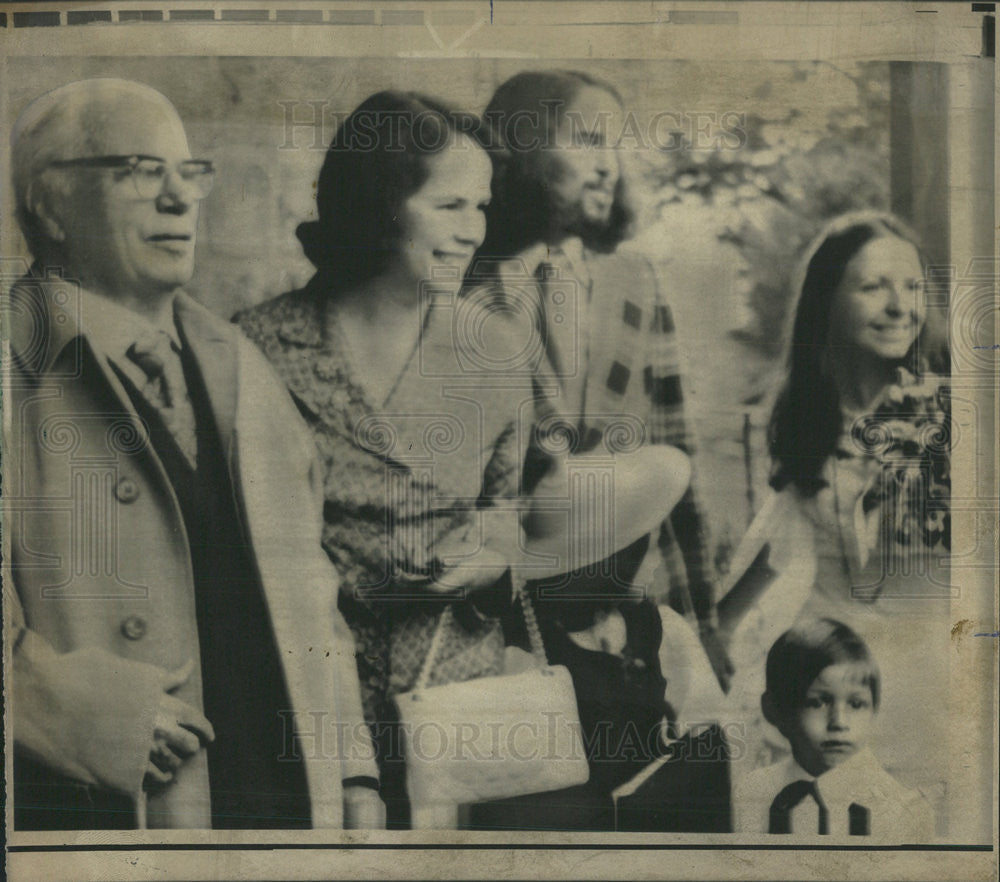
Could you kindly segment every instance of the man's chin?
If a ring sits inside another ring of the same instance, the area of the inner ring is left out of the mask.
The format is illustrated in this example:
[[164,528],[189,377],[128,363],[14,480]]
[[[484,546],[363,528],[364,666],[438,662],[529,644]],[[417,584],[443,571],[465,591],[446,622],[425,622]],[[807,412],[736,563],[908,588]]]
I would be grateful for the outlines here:
[[176,271],[178,272],[161,273],[149,276],[142,280],[142,287],[152,294],[168,295],[185,286],[190,280],[194,273],[187,271]]
[[610,213],[600,217],[581,217],[574,226],[573,234],[578,236],[586,243],[603,239],[607,234],[610,227]]

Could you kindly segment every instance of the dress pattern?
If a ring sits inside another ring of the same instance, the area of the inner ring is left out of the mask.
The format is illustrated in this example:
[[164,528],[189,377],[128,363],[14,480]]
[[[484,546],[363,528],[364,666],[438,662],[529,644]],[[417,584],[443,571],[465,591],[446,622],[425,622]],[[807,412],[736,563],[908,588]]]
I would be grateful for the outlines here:
[[[431,685],[500,673],[504,643],[498,619],[481,613],[468,598],[456,599],[427,591],[421,585],[433,577],[437,546],[445,537],[490,544],[479,517],[495,498],[517,496],[529,425],[519,425],[519,413],[529,413],[533,394],[529,372],[491,372],[488,382],[470,366],[475,360],[462,357],[472,344],[461,328],[484,322],[468,312],[481,307],[446,297],[429,304],[418,344],[385,403],[378,407],[356,379],[335,311],[327,305],[324,287],[316,277],[306,286],[236,315],[235,321],[262,350],[287,385],[313,433],[325,475],[323,546],[341,576],[341,608],[354,633],[366,717],[371,724],[385,718],[390,697],[413,686],[443,609],[450,602],[455,609],[430,680]],[[500,320],[489,323],[491,352],[505,346],[516,352],[518,343]]]

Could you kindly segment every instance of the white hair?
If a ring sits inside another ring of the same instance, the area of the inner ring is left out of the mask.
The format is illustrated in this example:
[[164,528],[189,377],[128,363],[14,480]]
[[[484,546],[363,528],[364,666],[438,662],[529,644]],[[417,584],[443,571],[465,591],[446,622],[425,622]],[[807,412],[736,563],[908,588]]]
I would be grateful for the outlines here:
[[49,245],[48,237],[41,228],[35,212],[40,194],[65,192],[69,181],[63,176],[52,173],[51,162],[89,156],[101,150],[101,135],[110,121],[110,117],[125,104],[141,102],[158,105],[171,116],[178,118],[175,108],[163,94],[144,84],[115,78],[94,78],[70,83],[45,93],[32,101],[19,115],[12,129],[11,140],[12,179],[18,222],[31,250],[36,257]]

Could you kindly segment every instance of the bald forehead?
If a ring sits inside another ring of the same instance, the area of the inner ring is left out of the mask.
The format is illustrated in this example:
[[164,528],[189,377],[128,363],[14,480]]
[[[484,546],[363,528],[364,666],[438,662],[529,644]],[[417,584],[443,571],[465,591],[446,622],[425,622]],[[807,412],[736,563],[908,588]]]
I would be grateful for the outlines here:
[[95,79],[72,83],[44,95],[27,108],[15,132],[15,142],[21,138],[33,143],[34,149],[50,158],[66,159],[89,156],[142,153],[170,158],[182,158],[187,155],[187,144],[183,126],[172,105],[162,94],[145,85],[112,79]]
[[187,155],[187,142],[183,126],[173,107],[163,96],[151,91],[103,90],[83,99],[76,115],[76,133],[87,146],[89,155],[144,154],[174,158],[183,158],[177,154]]
[[145,154],[175,160],[189,157],[186,137],[183,126],[174,112],[148,102],[138,101],[112,107],[94,106],[81,121],[86,140],[93,155]]

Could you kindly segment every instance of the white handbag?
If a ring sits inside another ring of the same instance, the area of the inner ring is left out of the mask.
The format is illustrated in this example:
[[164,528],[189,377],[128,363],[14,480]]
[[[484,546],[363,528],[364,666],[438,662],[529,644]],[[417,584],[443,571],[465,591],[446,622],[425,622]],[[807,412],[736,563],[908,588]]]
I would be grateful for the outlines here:
[[408,796],[413,805],[463,804],[559,789],[585,783],[590,776],[571,676],[565,666],[549,666],[534,611],[522,584],[515,583],[514,597],[520,601],[537,667],[521,673],[486,677],[427,688],[449,607],[442,613],[426,659],[412,691],[395,696],[402,726]]

